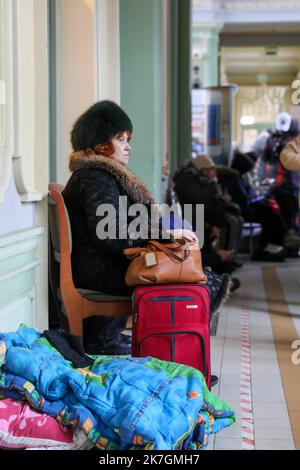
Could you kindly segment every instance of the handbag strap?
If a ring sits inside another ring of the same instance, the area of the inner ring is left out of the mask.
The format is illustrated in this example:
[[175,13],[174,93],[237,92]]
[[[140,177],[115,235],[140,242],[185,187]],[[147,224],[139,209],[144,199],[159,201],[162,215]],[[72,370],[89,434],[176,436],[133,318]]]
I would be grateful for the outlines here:
[[[171,249],[166,247],[165,245],[160,243],[155,240],[150,240],[148,244],[163,252],[169,257],[181,262],[186,260],[189,256],[190,252],[189,248],[187,248],[188,245],[184,242],[185,243],[180,243],[180,245],[184,245],[185,247],[183,256],[178,255],[175,251]],[[179,245],[178,250],[179,252],[180,247]]]

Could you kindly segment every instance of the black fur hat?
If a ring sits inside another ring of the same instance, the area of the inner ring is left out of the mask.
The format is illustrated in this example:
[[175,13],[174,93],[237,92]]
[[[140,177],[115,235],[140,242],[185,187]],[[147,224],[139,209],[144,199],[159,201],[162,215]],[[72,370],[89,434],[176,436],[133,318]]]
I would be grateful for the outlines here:
[[100,145],[105,144],[111,140],[117,133],[124,131],[128,131],[132,132],[132,122],[125,112],[115,103],[111,101],[106,100],[98,102],[89,108],[86,112],[81,115],[75,123],[71,133],[71,142],[74,151],[84,150],[88,148],[93,148],[100,144]]

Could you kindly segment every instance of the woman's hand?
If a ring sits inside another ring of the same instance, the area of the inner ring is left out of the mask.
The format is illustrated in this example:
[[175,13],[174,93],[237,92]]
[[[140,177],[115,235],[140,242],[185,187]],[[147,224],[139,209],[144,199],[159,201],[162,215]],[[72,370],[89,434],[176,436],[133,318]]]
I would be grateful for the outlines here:
[[175,240],[176,239],[183,239],[191,242],[194,241],[198,241],[198,239],[195,233],[188,229],[175,229],[173,230],[168,230],[168,232],[172,234]]

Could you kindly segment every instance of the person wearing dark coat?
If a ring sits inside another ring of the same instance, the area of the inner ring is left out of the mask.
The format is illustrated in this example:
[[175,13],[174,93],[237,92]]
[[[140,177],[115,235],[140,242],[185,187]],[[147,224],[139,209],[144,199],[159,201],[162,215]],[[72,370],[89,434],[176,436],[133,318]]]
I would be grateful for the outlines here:
[[[92,106],[76,121],[71,134],[73,150],[70,156],[69,165],[72,174],[62,194],[68,211],[72,233],[72,270],[75,287],[99,291],[114,295],[131,296],[132,290],[125,283],[124,279],[129,262],[122,251],[128,247],[145,245],[149,238],[149,218],[141,229],[140,234],[136,232],[127,233],[128,225],[134,217],[127,216],[131,206],[136,203],[144,204],[150,213],[151,204],[154,204],[154,199],[142,181],[127,169],[131,149],[130,142],[132,123],[126,113],[116,104],[110,101],[102,101]],[[93,354],[130,354],[130,345],[126,336],[121,334],[126,325],[127,318],[97,317],[84,321],[84,344],[87,352]],[[100,214],[101,205],[104,209],[106,203],[115,211],[110,217],[105,210]],[[112,232],[107,236],[99,234],[100,229],[104,230],[106,226],[112,228]],[[123,208],[124,224],[119,212]],[[161,238],[163,234],[161,230],[156,238]]]
[[[255,160],[250,154],[237,152],[232,162],[232,169],[238,173],[237,180],[235,175],[235,181],[232,186],[228,185],[228,190],[235,201],[239,203],[242,209],[243,218],[248,222],[259,222],[262,226],[262,231],[259,242],[260,246],[256,249],[252,257],[253,260],[272,261],[283,261],[286,256],[286,252],[284,248],[284,238],[285,226],[278,207],[273,207],[269,198],[256,198],[253,188],[246,186],[243,177],[254,168]],[[228,180],[221,179],[222,184],[228,184]],[[243,196],[247,193],[247,199]]]
[[[156,224],[156,234],[153,234],[153,225],[150,232],[152,209],[155,202],[151,194],[142,181],[127,168],[131,150],[130,141],[133,127],[130,118],[118,105],[110,101],[101,101],[92,106],[75,122],[71,135],[73,151],[70,156],[69,167],[72,174],[62,194],[69,214],[72,234],[72,268],[74,283],[77,288],[84,288],[115,295],[131,296],[133,290],[125,284],[125,275],[129,262],[123,253],[124,249],[135,246],[143,246],[153,237],[165,243],[177,238],[184,238],[188,241],[198,239],[194,233],[186,229],[166,230]],[[85,321],[83,339],[86,352],[92,354],[130,354],[130,344],[122,333],[126,324],[126,318],[96,317]],[[146,217],[140,227],[131,228],[134,217],[129,214],[134,204],[142,204],[146,209]]]
[[218,175],[218,180],[221,186],[223,191],[229,194],[234,202],[240,206],[242,212],[244,208],[248,206],[249,202],[249,196],[239,172],[234,169],[226,167],[217,167]]
[[217,208],[214,208],[209,211],[206,218],[205,229],[204,244],[202,250],[202,260],[205,266],[210,266],[214,272],[221,274],[226,273],[231,275],[236,268],[233,262],[234,252],[220,248],[220,241],[221,231],[227,224],[227,220],[226,216],[222,210]]
[[[297,228],[298,203],[297,203],[299,183],[299,173],[287,170],[282,164],[280,160],[280,154],[289,141],[296,137],[299,133],[299,123],[297,119],[293,118],[287,113],[283,112],[277,116],[276,127],[276,131],[271,134],[267,142],[264,154],[264,160],[273,164],[274,170],[275,183],[270,187],[270,196],[275,198],[280,207],[282,216],[288,229],[288,234],[296,234]],[[291,239],[292,237],[287,237]]]
[[[226,195],[224,195],[217,179],[217,167],[211,159],[211,158],[205,155],[198,155],[195,159],[187,160],[173,175],[174,189],[182,206],[185,204],[191,204],[194,212],[196,211],[196,204],[204,204],[204,217],[206,222],[210,211],[215,211],[215,209],[219,209],[223,211],[227,220],[227,224],[222,233],[222,248],[238,252],[239,240],[240,242],[243,221],[240,216],[240,209],[238,205],[226,199]],[[195,220],[195,213],[193,213],[193,220]]]

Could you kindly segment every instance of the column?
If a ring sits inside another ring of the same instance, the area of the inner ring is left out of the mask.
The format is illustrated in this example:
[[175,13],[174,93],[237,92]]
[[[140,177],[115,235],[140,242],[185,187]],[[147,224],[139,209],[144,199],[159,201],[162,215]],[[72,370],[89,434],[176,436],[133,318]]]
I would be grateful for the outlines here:
[[198,51],[199,60],[201,64],[200,68],[201,70],[201,87],[210,87],[219,85],[219,34],[223,26],[223,23],[208,23],[198,24],[193,30],[193,49]]
[[169,92],[170,140],[169,146],[170,150],[171,170],[172,173],[185,160],[190,157],[191,153],[191,1],[171,0],[169,5],[170,11],[170,37]]

